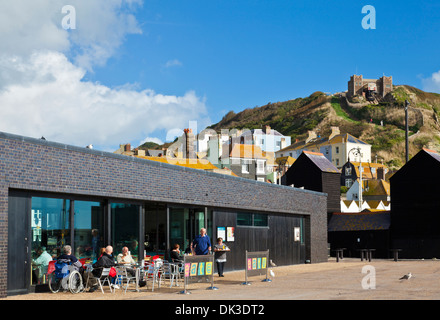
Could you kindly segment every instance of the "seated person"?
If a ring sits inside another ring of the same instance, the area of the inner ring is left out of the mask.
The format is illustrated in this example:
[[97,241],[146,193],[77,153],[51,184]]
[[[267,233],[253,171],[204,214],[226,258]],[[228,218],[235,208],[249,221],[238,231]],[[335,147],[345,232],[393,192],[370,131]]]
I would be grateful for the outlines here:
[[47,273],[48,269],[49,262],[52,261],[52,256],[48,253],[47,252],[45,247],[39,247],[37,251],[38,256],[39,257],[32,261],[32,265],[36,268],[33,268],[34,278],[35,279],[39,279],[38,281]]
[[129,252],[128,247],[123,247],[122,249],[122,253],[121,253],[117,256],[117,260],[118,264],[134,264],[136,263]]
[[179,244],[175,244],[173,247],[172,251],[170,253],[170,257],[172,262],[182,262],[183,260],[181,256],[180,247],[180,245]]
[[[122,249],[122,253],[120,253],[117,257],[117,263],[121,265],[132,265],[136,264],[136,263],[132,257],[129,252],[128,247],[123,247]],[[127,272],[132,276],[135,276],[135,272],[134,268],[130,267],[126,267]]]
[[75,270],[82,272],[83,270],[81,262],[73,255],[71,253],[72,250],[70,245],[65,245],[63,248],[63,254],[60,255],[57,259],[57,263],[65,263],[69,264],[74,267]]
[[93,269],[91,273],[89,272],[86,273],[87,279],[87,285],[91,288],[88,292],[92,292],[97,289],[98,285],[96,278],[102,277],[101,276],[103,268],[109,268],[115,266],[115,262],[112,254],[113,252],[113,247],[111,246],[107,246],[104,252],[97,262],[92,265]]

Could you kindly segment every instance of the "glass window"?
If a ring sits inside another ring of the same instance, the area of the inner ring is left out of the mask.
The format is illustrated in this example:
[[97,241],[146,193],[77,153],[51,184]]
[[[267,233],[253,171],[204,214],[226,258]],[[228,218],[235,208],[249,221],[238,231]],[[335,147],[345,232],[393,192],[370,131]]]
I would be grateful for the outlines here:
[[166,206],[161,204],[147,204],[145,211],[145,242],[144,242],[146,254],[149,255],[164,254],[166,247]]
[[263,227],[267,227],[268,225],[268,215],[266,214],[254,214],[253,217],[253,224],[254,226]]
[[104,224],[103,207],[100,202],[78,201],[74,201],[74,241],[75,255],[78,259],[85,258],[95,261],[100,257],[100,249],[106,245],[104,242]]
[[177,243],[180,247],[181,252],[184,252],[190,247],[190,243],[192,239],[192,236],[189,231],[190,226],[189,219],[189,209],[185,208],[170,208],[170,243],[171,249]]
[[111,203],[111,225],[112,229],[113,253],[115,257],[122,252],[122,247],[127,247],[135,261],[138,261],[139,249],[139,222],[140,218],[139,213],[139,205],[118,203]]
[[264,227],[268,227],[268,215],[266,214],[250,213],[237,213],[237,226],[245,226]]
[[31,232],[32,236],[31,243],[32,269],[32,284],[44,283],[50,258],[57,258],[61,253],[63,245],[71,245],[70,232],[70,200],[50,198],[32,197],[31,222]]
[[257,173],[260,174],[260,173],[263,174],[265,173],[265,162],[263,161],[257,161]]
[[252,214],[248,213],[237,213],[237,226],[252,226]]

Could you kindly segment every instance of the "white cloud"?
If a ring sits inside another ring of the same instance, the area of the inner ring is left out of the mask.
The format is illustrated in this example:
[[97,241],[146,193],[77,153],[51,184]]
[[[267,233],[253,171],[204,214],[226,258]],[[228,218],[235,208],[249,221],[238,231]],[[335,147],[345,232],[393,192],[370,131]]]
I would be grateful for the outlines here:
[[430,78],[424,79],[422,79],[423,90],[425,91],[432,92],[440,93],[440,71],[437,71],[432,74]]
[[159,94],[149,89],[138,91],[123,87],[115,89],[96,83],[82,81],[86,71],[72,64],[62,53],[51,51],[33,53],[29,59],[0,59],[0,69],[7,68],[11,74],[18,74],[17,78],[27,77],[26,81],[12,81],[12,84],[4,85],[0,90],[0,128],[4,131],[38,138],[42,136],[49,140],[82,146],[92,144],[104,150],[110,150],[116,145],[130,141],[138,141],[158,130],[170,131],[176,128],[185,128],[190,120],[200,120],[204,124],[209,123],[204,100],[191,91],[182,96],[165,95]]
[[166,62],[165,67],[167,68],[177,66],[182,66],[182,63],[177,59],[172,59],[174,60],[170,60]]
[[[142,2],[138,0],[95,0],[91,1],[71,0],[67,3],[63,0],[41,0],[37,1],[21,0],[0,1],[0,41],[3,54],[28,55],[37,50],[53,50],[65,53],[79,66],[91,71],[94,65],[103,65],[116,51],[122,44],[127,34],[138,34],[142,32],[134,15],[135,8],[141,6]],[[62,8],[67,4],[74,6],[76,15],[76,30],[65,30],[62,26],[62,20],[67,15],[62,13]]]
[[142,5],[142,0],[96,0],[90,1],[72,0],[67,3],[75,7],[76,16],[76,30],[63,30],[62,25],[63,15],[61,11],[66,2],[59,0],[15,0],[13,1],[0,1],[0,130],[7,132],[39,138],[43,136],[49,140],[80,146],[91,144],[102,150],[113,151],[121,143],[134,143],[148,136],[155,136],[157,132],[168,132],[187,127],[189,121],[194,120],[208,126],[210,122],[206,114],[205,100],[192,91],[187,91],[183,96],[163,95],[148,89],[142,89],[136,84],[123,84],[115,88],[84,80],[85,75],[97,65],[104,65],[109,58],[116,53],[128,34],[142,33],[133,12]]

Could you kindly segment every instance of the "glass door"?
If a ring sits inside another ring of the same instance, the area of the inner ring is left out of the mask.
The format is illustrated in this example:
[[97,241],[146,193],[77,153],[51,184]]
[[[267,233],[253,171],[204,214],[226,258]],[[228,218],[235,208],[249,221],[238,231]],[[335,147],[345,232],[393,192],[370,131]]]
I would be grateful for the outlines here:
[[[206,228],[208,236],[210,236],[212,242],[213,240],[211,234],[210,214],[206,218],[204,209],[184,208],[170,208],[170,247],[172,248],[177,243],[180,247],[181,252],[190,253],[190,245],[194,238],[199,234],[201,228]],[[208,220],[208,226],[206,223]]]
[[61,254],[63,246],[67,245],[71,245],[70,230],[70,200],[52,198],[32,197],[31,204],[31,215],[30,219],[31,235],[30,241],[31,243],[31,256],[32,262],[31,283],[34,285],[46,283],[46,274],[48,269],[49,261],[56,258]]

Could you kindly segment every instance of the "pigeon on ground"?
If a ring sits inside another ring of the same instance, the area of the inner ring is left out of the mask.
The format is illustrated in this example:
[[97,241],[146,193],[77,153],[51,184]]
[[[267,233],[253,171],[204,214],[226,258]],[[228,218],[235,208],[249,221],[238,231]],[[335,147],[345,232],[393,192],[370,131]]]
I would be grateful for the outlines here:
[[409,273],[401,277],[399,280],[405,280],[406,278],[406,280],[411,278],[412,276],[411,272],[409,272]]
[[271,269],[269,270],[271,277],[275,277],[275,274]]
[[271,258],[270,261],[270,265],[273,267],[277,267],[277,266],[272,260]]

